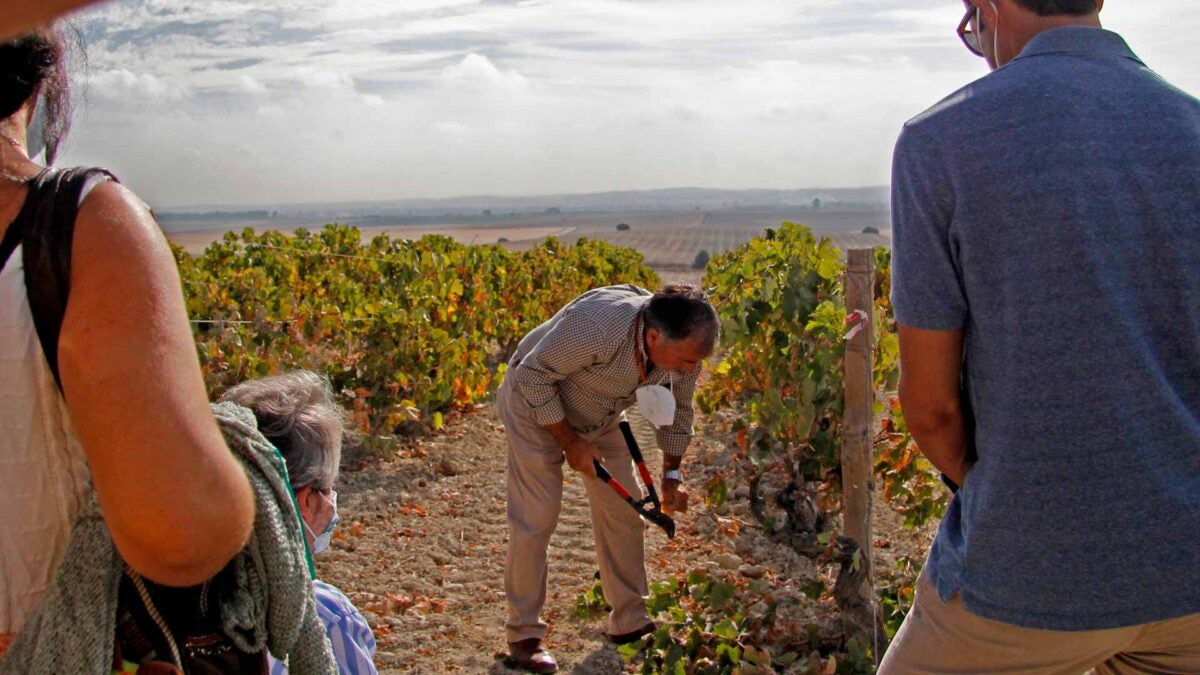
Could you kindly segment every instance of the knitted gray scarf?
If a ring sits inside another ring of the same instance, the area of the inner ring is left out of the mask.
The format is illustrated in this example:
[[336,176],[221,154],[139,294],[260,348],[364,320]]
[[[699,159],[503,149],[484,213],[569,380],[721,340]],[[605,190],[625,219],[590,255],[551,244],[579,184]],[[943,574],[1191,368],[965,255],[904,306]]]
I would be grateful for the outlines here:
[[[243,464],[255,494],[256,515],[252,535],[245,549],[234,559],[236,587],[219,599],[223,629],[239,648],[250,653],[266,648],[279,660],[288,659],[289,671],[297,675],[337,675],[338,669],[323,625],[316,612],[300,525],[287,481],[286,465],[257,429],[252,411],[232,403],[215,404],[212,408],[230,449]],[[0,663],[0,673],[42,674],[55,673],[111,675],[118,590],[124,564],[117,553],[93,495],[73,528],[65,557],[44,600],[29,617]]]

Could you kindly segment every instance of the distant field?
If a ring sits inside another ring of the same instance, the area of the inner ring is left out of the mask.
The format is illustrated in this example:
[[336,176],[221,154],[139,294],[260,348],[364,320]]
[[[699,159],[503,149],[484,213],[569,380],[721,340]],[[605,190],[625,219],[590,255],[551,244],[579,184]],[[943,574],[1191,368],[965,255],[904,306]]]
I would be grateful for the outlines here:
[[[842,249],[891,245],[890,219],[887,210],[786,210],[759,209],[741,211],[641,212],[585,214],[544,214],[469,221],[424,222],[416,224],[349,223],[358,225],[367,239],[383,232],[393,237],[417,238],[432,233],[445,234],[465,243],[501,243],[512,248],[526,248],[552,235],[568,241],[581,237],[588,237],[639,250],[650,264],[670,279],[695,280],[700,275],[690,269],[700,251],[705,251],[712,255],[738,246],[787,220],[806,225],[819,235],[827,235]],[[258,230],[272,229],[290,232],[298,228],[320,228],[320,223],[274,220],[223,224],[197,223],[196,231],[168,232],[168,239],[195,254],[230,230],[239,231],[245,226]],[[188,223],[171,223],[172,230],[188,229]],[[861,233],[867,226],[879,229],[880,235]],[[618,231],[617,224],[629,224],[628,231]]]
[[[539,241],[551,236],[568,238],[573,230],[572,226],[552,227],[516,227],[498,228],[454,227],[449,229],[442,227],[370,227],[360,228],[365,241],[382,234],[395,238],[417,239],[430,234],[442,234],[450,236],[461,242],[469,244],[494,244],[504,240],[508,242]],[[209,230],[167,233],[167,239],[194,255],[201,253],[210,244],[221,239],[227,231],[241,231],[242,227],[230,230]],[[297,228],[258,227],[248,226],[258,231],[276,230],[291,231]],[[321,229],[319,224],[309,229]]]
[[[787,219],[807,225],[819,234],[828,234],[841,247],[890,246],[890,222],[885,211],[809,212],[791,214],[784,212],[737,212],[662,214],[633,214],[593,216],[569,220],[575,226],[577,235],[603,239],[612,243],[637,249],[645,255],[648,263],[660,269],[692,265],[698,253],[705,250],[711,255],[734,248],[762,234],[767,227],[776,227]],[[861,230],[867,226],[879,229],[882,235],[864,235]],[[616,225],[623,222],[630,226],[629,231],[617,231]]]

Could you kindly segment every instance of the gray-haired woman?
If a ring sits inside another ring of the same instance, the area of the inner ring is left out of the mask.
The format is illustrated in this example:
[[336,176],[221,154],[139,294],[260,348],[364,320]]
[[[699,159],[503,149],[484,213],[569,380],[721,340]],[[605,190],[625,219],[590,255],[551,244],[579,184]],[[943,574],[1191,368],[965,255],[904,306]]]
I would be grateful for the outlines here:
[[[291,485],[296,496],[309,545],[315,554],[327,548],[337,521],[337,493],[333,489],[338,475],[344,425],[343,412],[334,402],[328,380],[308,370],[295,372],[245,382],[227,391],[220,400],[236,403],[252,410],[261,433],[279,449],[285,460]],[[375,674],[373,659],[375,640],[366,619],[339,589],[314,578],[313,587],[318,613],[325,625],[342,675]],[[271,659],[272,675],[288,672],[286,665]]]

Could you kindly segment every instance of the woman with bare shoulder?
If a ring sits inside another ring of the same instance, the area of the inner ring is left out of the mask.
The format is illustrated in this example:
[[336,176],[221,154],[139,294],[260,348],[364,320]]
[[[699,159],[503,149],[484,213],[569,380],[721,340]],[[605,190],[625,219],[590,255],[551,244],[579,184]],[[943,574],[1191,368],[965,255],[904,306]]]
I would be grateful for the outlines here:
[[[185,311],[178,274],[170,249],[144,203],[103,172],[71,205],[78,208],[71,239],[69,289],[56,349],[46,354],[34,323],[22,254],[17,225],[29,216],[30,187],[54,173],[32,161],[28,139],[43,138],[46,163],[51,164],[68,127],[69,105],[65,43],[59,30],[48,28],[0,42],[0,237],[0,383],[0,571],[0,652],[44,596],[62,560],[72,524],[84,507],[85,495],[92,489],[118,553],[134,572],[167,586],[199,584],[221,570],[246,542],[254,519],[252,493],[243,469],[226,446],[211,413]],[[28,128],[39,106],[45,122],[35,130]]]

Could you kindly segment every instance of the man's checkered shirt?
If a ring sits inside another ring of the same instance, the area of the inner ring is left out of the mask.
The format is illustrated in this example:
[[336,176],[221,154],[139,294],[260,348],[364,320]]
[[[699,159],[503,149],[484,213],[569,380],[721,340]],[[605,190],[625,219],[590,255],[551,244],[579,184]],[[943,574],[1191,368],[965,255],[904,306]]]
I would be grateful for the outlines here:
[[[642,385],[638,351],[642,349],[641,336],[637,335],[638,318],[653,294],[632,284],[592,289],[574,300],[548,321],[530,332],[520,343],[506,376],[514,379],[515,390],[529,405],[533,421],[543,427],[566,419],[577,432],[586,433],[598,429],[620,415],[636,401],[636,389]],[[692,400],[698,374],[653,368],[644,384],[661,384],[671,388],[677,404],[674,424],[656,430],[657,445],[668,455],[682,455],[690,444],[694,414]]]

